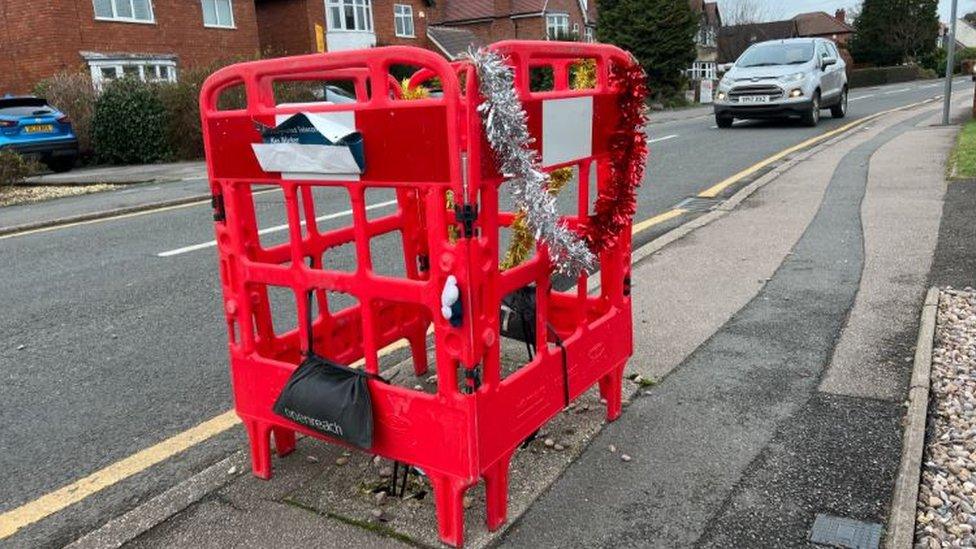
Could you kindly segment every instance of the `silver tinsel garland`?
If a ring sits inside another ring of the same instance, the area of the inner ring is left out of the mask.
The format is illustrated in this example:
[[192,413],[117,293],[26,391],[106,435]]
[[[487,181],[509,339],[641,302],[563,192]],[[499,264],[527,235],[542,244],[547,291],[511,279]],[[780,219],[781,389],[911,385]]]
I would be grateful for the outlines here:
[[514,86],[514,72],[501,55],[491,50],[479,49],[468,54],[477,72],[480,93],[485,101],[477,107],[483,121],[486,137],[499,163],[499,171],[510,183],[513,200],[517,208],[525,212],[525,218],[537,241],[543,242],[547,245],[552,262],[558,272],[573,277],[593,266],[594,256],[583,241],[559,219],[555,197],[547,192],[549,175],[541,171],[537,153],[530,148],[532,141],[527,124],[527,117]]

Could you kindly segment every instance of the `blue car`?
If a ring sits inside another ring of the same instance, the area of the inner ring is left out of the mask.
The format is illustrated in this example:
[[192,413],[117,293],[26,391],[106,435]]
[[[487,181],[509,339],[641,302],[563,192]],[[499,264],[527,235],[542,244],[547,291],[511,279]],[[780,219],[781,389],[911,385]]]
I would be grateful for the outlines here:
[[37,158],[55,172],[67,172],[74,166],[78,153],[78,141],[68,116],[49,105],[45,99],[33,97],[8,97],[0,97],[0,150],[12,150],[27,156]]

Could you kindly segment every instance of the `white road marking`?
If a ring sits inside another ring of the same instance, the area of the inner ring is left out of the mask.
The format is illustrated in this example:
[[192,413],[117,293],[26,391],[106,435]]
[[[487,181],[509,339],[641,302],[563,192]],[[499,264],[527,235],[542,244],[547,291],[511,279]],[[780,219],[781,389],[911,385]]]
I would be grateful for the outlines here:
[[849,98],[849,102],[859,101],[860,100],[869,98],[874,97],[877,95],[875,94],[870,94],[866,95]]
[[[216,240],[211,241],[166,251],[155,254],[159,257],[170,257],[216,246]],[[353,212],[351,209],[317,217],[315,221],[325,221],[351,215]],[[288,229],[288,224],[284,224],[266,228],[258,231],[258,235],[262,235]],[[397,200],[388,201],[370,205],[365,208],[368,211],[397,204]],[[302,225],[306,224],[303,220]]]
[[902,89],[892,90],[884,93],[887,95],[893,94],[906,92],[911,90],[911,88],[900,88]]
[[648,140],[647,142],[648,144],[652,143],[659,142],[671,139],[678,137],[678,135],[676,134],[671,134],[673,135],[669,135],[662,137]]

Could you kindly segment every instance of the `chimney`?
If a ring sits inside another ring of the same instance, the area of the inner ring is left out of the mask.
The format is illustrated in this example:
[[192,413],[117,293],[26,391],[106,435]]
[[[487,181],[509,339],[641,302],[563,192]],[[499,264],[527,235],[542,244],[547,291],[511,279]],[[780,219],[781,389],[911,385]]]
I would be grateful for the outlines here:
[[846,24],[846,10],[844,9],[838,9],[835,13],[835,18],[841,22]]

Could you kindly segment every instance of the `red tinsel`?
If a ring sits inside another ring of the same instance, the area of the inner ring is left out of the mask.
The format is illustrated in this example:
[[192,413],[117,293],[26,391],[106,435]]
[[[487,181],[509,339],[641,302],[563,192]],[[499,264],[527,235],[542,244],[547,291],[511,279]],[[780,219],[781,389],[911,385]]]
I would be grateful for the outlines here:
[[647,95],[646,76],[639,64],[632,57],[628,65],[612,63],[610,76],[612,85],[620,91],[619,104],[621,118],[618,126],[609,140],[610,160],[608,168],[608,183],[598,194],[593,213],[584,227],[582,237],[592,252],[597,254],[613,246],[629,224],[636,211],[636,190],[643,179],[647,154],[645,127],[647,120],[646,99]]

